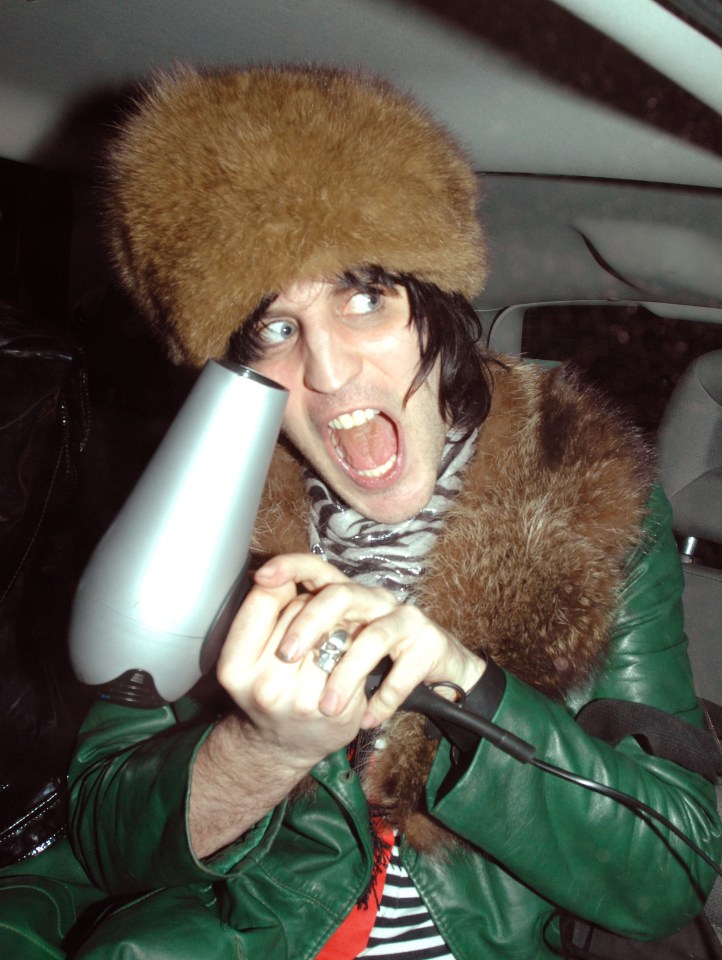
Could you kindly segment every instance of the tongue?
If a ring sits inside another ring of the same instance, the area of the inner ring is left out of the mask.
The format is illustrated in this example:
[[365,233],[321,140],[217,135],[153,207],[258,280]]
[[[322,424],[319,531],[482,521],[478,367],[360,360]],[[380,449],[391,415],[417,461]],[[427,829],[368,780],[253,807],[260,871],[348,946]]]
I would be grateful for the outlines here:
[[397,450],[397,441],[395,429],[392,423],[382,415],[378,415],[360,426],[336,432],[335,439],[341,450],[345,461],[356,470],[367,470],[384,465]]

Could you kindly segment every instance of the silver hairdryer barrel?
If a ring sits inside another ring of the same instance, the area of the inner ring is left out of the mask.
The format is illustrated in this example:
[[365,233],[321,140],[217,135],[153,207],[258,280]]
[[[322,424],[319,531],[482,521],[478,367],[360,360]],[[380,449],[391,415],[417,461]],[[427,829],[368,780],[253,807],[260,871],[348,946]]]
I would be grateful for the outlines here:
[[231,620],[247,589],[246,570],[254,523],[288,396],[286,389],[243,366],[209,360],[122,510],[98,545],[80,581],[74,603],[69,637],[71,662],[80,681],[92,685],[106,685],[133,670],[149,674],[159,697],[170,702],[187,693],[214,663]]

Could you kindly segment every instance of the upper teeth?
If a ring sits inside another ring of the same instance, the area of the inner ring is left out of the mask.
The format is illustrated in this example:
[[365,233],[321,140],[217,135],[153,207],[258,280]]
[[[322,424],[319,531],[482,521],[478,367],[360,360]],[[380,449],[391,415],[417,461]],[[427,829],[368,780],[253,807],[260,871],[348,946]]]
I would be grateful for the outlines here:
[[[329,422],[329,426],[336,431],[349,429],[362,425],[380,413],[376,409],[368,408],[355,410],[349,413],[344,413]],[[389,472],[397,460],[397,456],[394,452],[387,462],[378,467],[367,469],[359,469],[355,471],[359,476],[378,478]],[[332,437],[332,441],[340,458],[343,460],[343,452],[336,439]]]
[[357,409],[350,413],[343,413],[337,418],[332,419],[329,423],[330,427],[336,430],[350,429],[361,425],[370,420],[380,412],[377,410],[369,408],[365,409]]

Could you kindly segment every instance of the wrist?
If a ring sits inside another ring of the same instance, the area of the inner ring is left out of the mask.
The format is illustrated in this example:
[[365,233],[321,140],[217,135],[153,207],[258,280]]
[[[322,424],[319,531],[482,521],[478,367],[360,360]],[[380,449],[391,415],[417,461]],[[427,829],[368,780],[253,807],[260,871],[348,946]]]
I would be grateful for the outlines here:
[[304,777],[320,758],[303,756],[297,745],[288,744],[280,738],[277,730],[271,726],[267,727],[257,724],[242,711],[238,710],[229,714],[220,721],[218,726],[224,728],[221,738],[226,759],[242,758],[244,762],[251,761],[260,770],[264,770],[285,780],[295,781]]
[[490,721],[496,712],[503,697],[506,685],[506,674],[494,661],[485,659],[485,669],[482,676],[473,687],[468,690],[464,702],[464,708]]
[[455,685],[459,687],[467,694],[477,685],[485,673],[487,666],[487,662],[484,657],[467,651],[466,655],[463,659],[458,679],[454,679]]

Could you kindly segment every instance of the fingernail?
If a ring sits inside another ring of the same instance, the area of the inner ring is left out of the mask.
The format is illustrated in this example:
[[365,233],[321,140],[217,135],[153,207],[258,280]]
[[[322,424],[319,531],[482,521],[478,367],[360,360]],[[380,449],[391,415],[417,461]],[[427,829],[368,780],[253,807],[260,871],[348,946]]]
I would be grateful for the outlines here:
[[378,725],[375,717],[372,713],[367,711],[364,715],[360,725],[360,729],[371,729]]
[[263,579],[271,577],[275,572],[275,565],[272,560],[260,567],[255,573],[255,577]]
[[283,662],[293,662],[298,658],[300,645],[298,639],[286,637],[277,651],[277,655]]
[[319,704],[319,711],[326,716],[335,716],[338,711],[339,699],[338,695],[333,691],[326,691],[323,696]]

